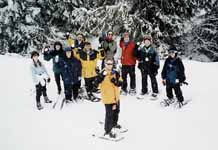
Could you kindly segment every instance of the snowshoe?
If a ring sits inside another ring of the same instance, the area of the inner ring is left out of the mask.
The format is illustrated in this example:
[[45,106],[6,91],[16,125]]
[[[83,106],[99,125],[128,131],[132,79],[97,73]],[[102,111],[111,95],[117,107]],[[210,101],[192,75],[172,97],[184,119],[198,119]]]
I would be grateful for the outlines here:
[[175,99],[171,98],[172,99],[164,99],[164,100],[160,102],[160,104],[162,107],[166,107],[169,106],[175,102]]
[[117,125],[112,128],[114,129],[116,133],[124,133],[128,131],[128,129],[121,126],[122,125],[117,124]]
[[115,132],[114,134],[112,131],[110,133],[106,133],[105,132],[104,137],[109,138],[114,138],[114,140],[117,136]]
[[141,100],[145,98],[145,97],[149,95],[149,92],[146,93],[142,92],[140,94],[135,97],[140,100]]
[[51,99],[50,101],[49,99],[46,95],[44,98],[45,103],[52,103]]
[[88,96],[88,100],[92,101],[93,102],[99,102],[101,99],[95,96],[91,93],[89,93]]
[[152,93],[151,96],[150,100],[157,100],[157,93]]
[[174,106],[176,108],[180,109],[189,103],[191,100],[187,100],[182,102],[177,101]]

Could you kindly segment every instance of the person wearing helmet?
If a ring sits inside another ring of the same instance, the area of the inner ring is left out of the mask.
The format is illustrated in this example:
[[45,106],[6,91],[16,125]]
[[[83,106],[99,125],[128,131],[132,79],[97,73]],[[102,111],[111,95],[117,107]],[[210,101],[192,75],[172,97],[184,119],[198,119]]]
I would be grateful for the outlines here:
[[37,51],[33,51],[31,54],[31,56],[32,62],[30,67],[32,75],[33,82],[36,88],[36,105],[38,110],[44,109],[43,108],[41,104],[40,99],[41,95],[43,95],[45,102],[46,103],[50,103],[53,101],[49,100],[49,99],[47,95],[46,83],[48,83],[50,82],[50,78],[48,73],[45,67],[41,61],[40,61],[38,57],[39,57],[39,53]]
[[[72,98],[73,97],[74,101],[78,101],[77,100],[79,87],[79,85],[81,78],[81,65],[80,61],[76,59],[73,55],[72,49],[71,47],[67,47],[64,49],[65,53],[64,57],[61,58],[59,65],[60,65],[61,71],[63,78],[64,86],[65,100],[67,103],[73,101]],[[72,94],[73,92],[73,95]]]
[[136,50],[136,56],[139,62],[138,65],[139,70],[140,68],[142,79],[142,89],[140,95],[142,97],[146,94],[148,93],[148,89],[147,78],[149,76],[151,80],[152,94],[151,96],[155,98],[157,97],[158,91],[158,86],[156,76],[158,72],[159,66],[159,56],[158,54],[152,45],[152,37],[148,35],[144,36],[144,39],[141,44]]
[[174,89],[174,91],[180,107],[183,105],[184,98],[180,87],[183,82],[184,84],[185,78],[186,80],[185,73],[185,69],[182,60],[178,57],[177,56],[177,51],[176,47],[173,47],[168,50],[168,57],[165,61],[161,75],[162,79],[162,83],[166,86],[166,92],[168,99],[170,102],[174,101],[173,91]]

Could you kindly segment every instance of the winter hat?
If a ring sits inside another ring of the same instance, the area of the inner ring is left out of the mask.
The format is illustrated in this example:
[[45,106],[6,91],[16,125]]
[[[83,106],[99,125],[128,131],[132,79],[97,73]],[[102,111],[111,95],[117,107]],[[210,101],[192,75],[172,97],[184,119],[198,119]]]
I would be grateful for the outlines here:
[[39,53],[36,51],[32,51],[31,54],[31,59],[35,56],[39,56]]
[[64,50],[65,52],[69,51],[72,51],[72,48],[70,47],[65,47]]
[[168,53],[177,53],[178,51],[176,47],[171,47],[170,49],[169,47]]

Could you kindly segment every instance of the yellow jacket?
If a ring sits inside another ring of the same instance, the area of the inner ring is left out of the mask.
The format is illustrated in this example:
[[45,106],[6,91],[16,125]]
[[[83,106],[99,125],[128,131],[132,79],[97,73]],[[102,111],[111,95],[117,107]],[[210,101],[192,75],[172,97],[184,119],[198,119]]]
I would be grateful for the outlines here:
[[85,78],[89,78],[97,76],[96,69],[98,59],[99,60],[104,58],[104,57],[101,52],[102,50],[99,51],[95,50],[91,50],[90,54],[88,54],[83,50],[79,50],[76,48],[72,51],[74,52],[74,56],[79,60],[81,61],[82,69],[82,77]]
[[122,81],[122,77],[115,75],[118,74],[113,71],[107,71],[106,69],[107,74],[104,78],[104,79],[99,85],[101,93],[102,102],[105,104],[112,104],[117,103],[120,99],[120,88],[114,85],[111,81],[112,78],[115,77],[113,78],[118,78],[119,81]]
[[69,37],[66,41],[67,42],[67,46],[72,46],[70,45],[74,44],[74,40],[73,39]]

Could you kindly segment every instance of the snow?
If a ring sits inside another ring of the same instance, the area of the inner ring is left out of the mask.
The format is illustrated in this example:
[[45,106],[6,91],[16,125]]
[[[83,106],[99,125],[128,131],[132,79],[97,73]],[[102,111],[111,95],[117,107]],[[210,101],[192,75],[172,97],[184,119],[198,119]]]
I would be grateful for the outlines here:
[[[100,121],[104,120],[104,107],[102,103],[93,103],[85,101],[65,107],[61,110],[57,109],[53,110],[50,105],[44,105],[45,108],[41,111],[38,111],[35,106],[35,97],[32,91],[34,88],[31,77],[29,67],[31,60],[28,58],[19,57],[18,55],[0,55],[0,68],[2,68],[0,76],[0,88],[1,92],[0,101],[0,116],[1,120],[0,127],[0,150],[67,150],[78,149],[85,150],[89,149],[102,150],[120,149],[131,150],[135,148],[153,150],[218,150],[217,139],[218,131],[217,108],[218,100],[217,102],[218,63],[206,63],[184,60],[186,69],[187,79],[189,86],[183,86],[184,98],[193,100],[190,103],[181,109],[167,108],[162,108],[159,104],[160,100],[156,101],[151,101],[147,99],[140,101],[134,97],[128,96],[121,96],[121,103],[120,124],[130,129],[125,135],[125,139],[117,143],[102,140],[91,137],[92,132]],[[56,92],[56,88],[52,71],[51,61],[45,63],[52,79],[51,83],[48,86],[48,96],[53,100],[57,97]],[[140,91],[140,72],[136,67],[137,75],[137,90]],[[165,88],[159,83],[160,93],[160,97],[165,97]],[[159,74],[158,76],[158,82],[161,82]],[[160,64],[163,65],[163,60]]]

